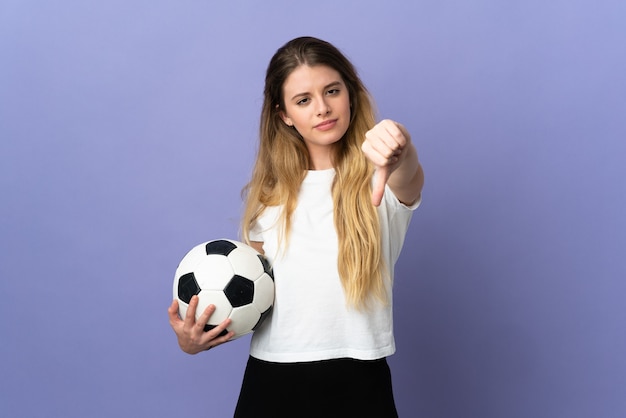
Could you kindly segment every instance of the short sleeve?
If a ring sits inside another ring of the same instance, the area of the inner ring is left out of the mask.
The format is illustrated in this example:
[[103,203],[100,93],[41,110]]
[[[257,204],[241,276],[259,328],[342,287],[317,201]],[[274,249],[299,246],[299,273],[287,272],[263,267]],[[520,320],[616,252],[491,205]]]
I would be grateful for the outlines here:
[[400,202],[390,188],[386,186],[382,204],[378,207],[380,216],[383,238],[383,246],[388,250],[387,256],[389,261],[393,264],[397,261],[403,246],[405,238],[413,213],[421,205],[421,197],[415,202],[412,205],[408,206]]
[[250,241],[260,242],[264,242],[263,233],[262,229],[259,223],[260,222],[255,222],[250,230],[249,235],[249,237],[248,237]]

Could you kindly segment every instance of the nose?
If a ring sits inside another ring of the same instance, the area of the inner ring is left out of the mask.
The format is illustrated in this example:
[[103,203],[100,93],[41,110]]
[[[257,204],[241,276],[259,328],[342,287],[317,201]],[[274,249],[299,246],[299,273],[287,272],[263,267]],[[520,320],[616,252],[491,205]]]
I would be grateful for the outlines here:
[[325,99],[321,97],[318,101],[318,116],[323,116],[329,114],[331,110],[329,105]]

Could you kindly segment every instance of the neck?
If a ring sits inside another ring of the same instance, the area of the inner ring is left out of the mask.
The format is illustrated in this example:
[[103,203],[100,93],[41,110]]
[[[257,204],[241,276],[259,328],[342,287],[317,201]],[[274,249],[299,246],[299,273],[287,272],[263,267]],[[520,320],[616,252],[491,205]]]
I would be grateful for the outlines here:
[[323,170],[330,169],[334,167],[333,162],[333,147],[308,147],[310,164],[309,170]]

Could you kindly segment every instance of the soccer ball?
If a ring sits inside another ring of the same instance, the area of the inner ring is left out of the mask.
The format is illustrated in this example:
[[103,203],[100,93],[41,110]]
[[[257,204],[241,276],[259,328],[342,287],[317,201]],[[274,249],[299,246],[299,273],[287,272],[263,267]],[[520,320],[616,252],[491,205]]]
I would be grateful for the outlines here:
[[274,301],[274,282],[272,270],[267,259],[250,246],[234,240],[220,239],[203,243],[194,247],[183,257],[176,271],[173,286],[174,297],[178,300],[180,317],[184,318],[190,301],[193,295],[198,295],[199,303],[196,312],[196,321],[209,304],[215,305],[216,309],[204,327],[207,332],[229,317],[232,321],[228,330],[223,331],[222,336],[232,330],[235,334],[233,340],[255,330],[270,312]]

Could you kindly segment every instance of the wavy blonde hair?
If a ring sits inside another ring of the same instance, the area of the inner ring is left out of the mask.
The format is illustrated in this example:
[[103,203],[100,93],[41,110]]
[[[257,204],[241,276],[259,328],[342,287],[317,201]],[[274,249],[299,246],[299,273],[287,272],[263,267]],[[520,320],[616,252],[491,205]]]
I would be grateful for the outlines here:
[[351,121],[343,138],[336,142],[332,159],[336,174],[332,186],[332,193],[334,205],[334,221],[339,243],[338,258],[338,271],[348,304],[359,309],[368,307],[372,300],[386,302],[385,271],[381,248],[381,230],[377,212],[371,201],[371,180],[373,168],[360,149],[367,131],[375,125],[374,107],[369,94],[349,60],[335,47],[329,43],[312,37],[295,38],[276,51],[267,68],[260,126],[260,143],[250,182],[246,186],[243,191],[245,202],[242,224],[242,237],[249,243],[250,228],[268,206],[283,206],[279,220],[282,225],[281,245],[287,245],[291,228],[291,216],[296,208],[299,189],[310,165],[309,155],[306,145],[296,130],[287,126],[279,115],[284,106],[283,86],[288,76],[301,65],[315,66],[322,65],[332,68],[340,74],[348,89],[351,106]]

